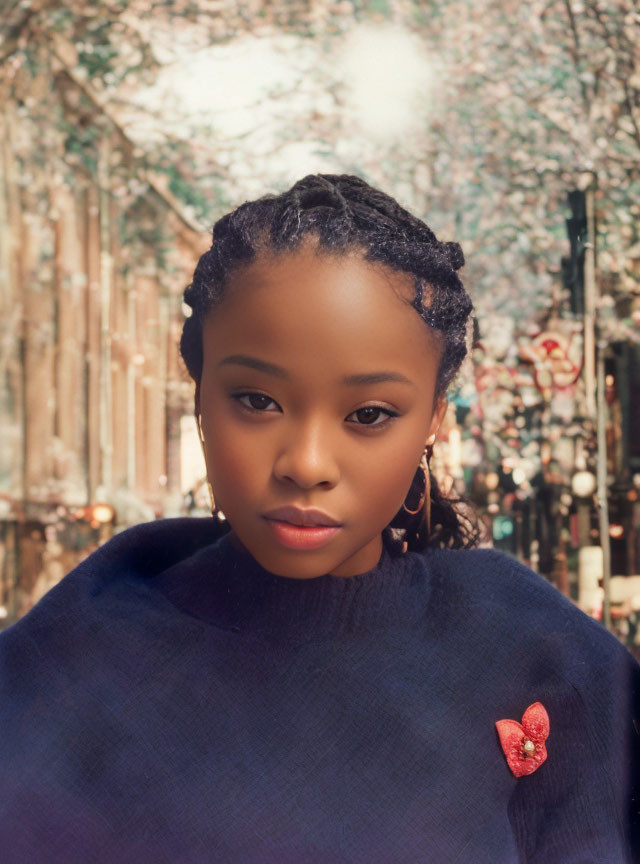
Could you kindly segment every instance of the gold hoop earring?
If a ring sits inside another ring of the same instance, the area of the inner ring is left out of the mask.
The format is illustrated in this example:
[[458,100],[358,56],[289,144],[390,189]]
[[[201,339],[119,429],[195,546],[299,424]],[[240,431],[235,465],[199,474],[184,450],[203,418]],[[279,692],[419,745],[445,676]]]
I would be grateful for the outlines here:
[[425,514],[426,532],[427,540],[430,536],[431,530],[431,485],[430,468],[429,464],[433,453],[433,449],[436,438],[436,433],[433,433],[427,440],[422,462],[424,463],[423,468],[425,475],[425,489],[426,503]]
[[425,514],[426,534],[427,540],[430,536],[431,530],[431,492],[430,471],[428,462],[428,458],[426,461],[425,480],[426,506]]
[[[406,513],[412,515],[416,515],[425,506],[426,536],[429,537],[431,532],[431,487],[429,462],[433,447],[433,443],[428,443],[426,448],[422,455],[421,461],[419,467],[422,468],[424,477],[424,488],[418,506],[414,511],[407,508],[405,503],[403,503],[403,508]],[[403,546],[403,552],[406,552],[406,540]]]
[[430,490],[429,471],[426,454],[426,449],[422,456],[419,468],[422,468],[424,476],[424,488],[420,500],[416,509],[412,510],[406,507],[406,503],[403,503],[403,508],[405,512],[411,515],[414,515],[420,512],[425,503],[427,495]]
[[197,414],[196,417],[199,434],[207,476],[206,482],[209,494],[211,505],[211,509],[212,517],[216,515],[216,508],[215,501],[209,477],[206,459],[204,435],[202,430],[201,415]]

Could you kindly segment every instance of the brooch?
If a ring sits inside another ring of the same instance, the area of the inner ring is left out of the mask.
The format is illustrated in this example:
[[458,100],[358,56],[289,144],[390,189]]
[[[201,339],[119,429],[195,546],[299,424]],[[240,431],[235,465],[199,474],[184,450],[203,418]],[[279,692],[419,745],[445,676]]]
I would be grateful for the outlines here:
[[508,765],[515,777],[519,777],[530,774],[537,770],[547,758],[545,742],[549,734],[549,716],[541,702],[535,702],[527,708],[522,717],[522,723],[509,719],[500,720],[495,723],[503,750],[505,754]]

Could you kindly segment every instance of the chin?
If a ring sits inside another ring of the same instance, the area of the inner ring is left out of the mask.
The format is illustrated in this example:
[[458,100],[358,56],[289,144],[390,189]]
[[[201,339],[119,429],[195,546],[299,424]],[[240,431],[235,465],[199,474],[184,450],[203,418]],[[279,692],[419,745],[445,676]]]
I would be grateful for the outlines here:
[[335,554],[328,554],[329,550],[321,549],[305,551],[278,547],[273,540],[265,549],[264,541],[260,541],[256,544],[260,552],[256,553],[250,550],[256,561],[266,570],[278,576],[297,579],[312,579],[328,573],[343,562],[343,557]]

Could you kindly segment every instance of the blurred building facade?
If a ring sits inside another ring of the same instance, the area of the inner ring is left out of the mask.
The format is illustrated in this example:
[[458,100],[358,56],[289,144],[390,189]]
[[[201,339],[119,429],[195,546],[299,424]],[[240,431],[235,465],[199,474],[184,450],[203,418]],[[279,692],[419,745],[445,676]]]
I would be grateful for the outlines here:
[[[165,178],[146,171],[133,145],[86,82],[77,79],[64,57],[75,48],[61,43],[41,53],[41,62],[23,83],[0,81],[3,109],[0,187],[1,418],[0,479],[0,607],[6,620],[22,615],[59,577],[95,547],[115,523],[128,524],[161,514],[171,498],[181,499],[180,419],[193,412],[192,391],[177,350],[183,318],[181,296],[199,255],[209,246],[209,238],[191,221],[169,189]],[[33,104],[48,102],[62,120],[55,128],[34,126]]]

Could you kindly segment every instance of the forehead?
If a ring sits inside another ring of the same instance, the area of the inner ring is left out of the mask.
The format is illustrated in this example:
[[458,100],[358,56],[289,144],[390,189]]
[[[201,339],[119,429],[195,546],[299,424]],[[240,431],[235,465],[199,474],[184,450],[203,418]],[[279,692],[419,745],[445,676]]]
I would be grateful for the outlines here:
[[318,252],[309,243],[294,251],[272,255],[262,254],[247,266],[232,272],[221,303],[206,320],[202,331],[205,364],[241,350],[286,366],[294,371],[296,367],[309,371],[314,365],[325,374],[343,372],[346,364],[356,372],[374,367],[400,368],[406,373],[412,369],[414,378],[439,361],[439,344],[433,333],[410,304],[415,295],[412,276],[364,259],[360,253],[337,254]]

